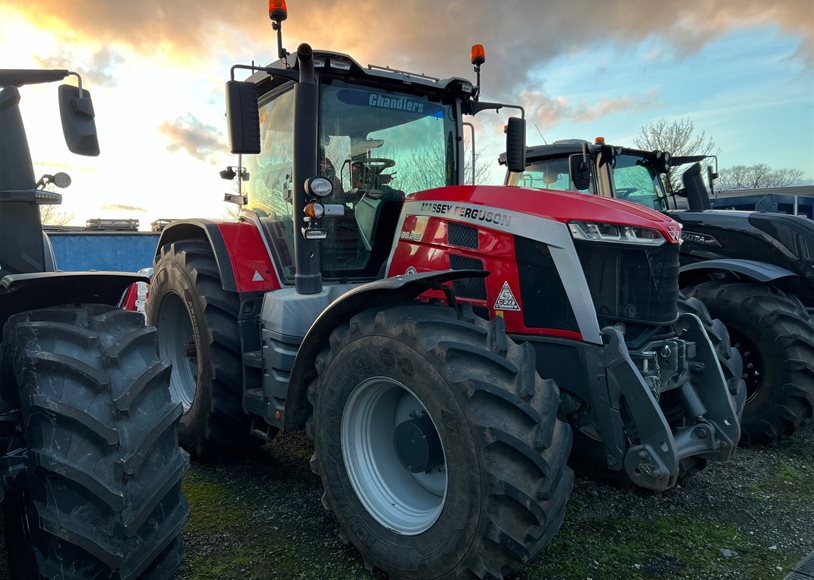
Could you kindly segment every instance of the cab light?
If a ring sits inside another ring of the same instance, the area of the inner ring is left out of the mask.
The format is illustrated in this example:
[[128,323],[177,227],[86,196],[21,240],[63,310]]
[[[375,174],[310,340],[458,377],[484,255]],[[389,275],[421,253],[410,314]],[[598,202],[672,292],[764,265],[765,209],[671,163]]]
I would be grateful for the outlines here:
[[328,179],[324,177],[313,177],[306,180],[304,185],[306,194],[321,198],[326,197],[332,194],[333,190],[333,183]]
[[287,19],[287,8],[285,0],[269,0],[269,17],[271,20],[279,23]]
[[660,246],[666,242],[664,236],[657,230],[651,228],[603,223],[579,221],[571,221],[568,226],[573,238],[578,240],[628,244],[648,246]]
[[471,65],[479,66],[485,63],[485,50],[483,44],[474,44],[471,48]]
[[316,202],[312,202],[305,205],[304,210],[304,214],[308,217],[316,219],[323,217],[325,212],[322,204]]
[[57,205],[62,203],[62,194],[38,190],[35,193],[35,203],[42,205]]
[[596,138],[595,136],[595,144],[598,145],[604,145],[605,143],[605,138],[601,136],[597,136]]

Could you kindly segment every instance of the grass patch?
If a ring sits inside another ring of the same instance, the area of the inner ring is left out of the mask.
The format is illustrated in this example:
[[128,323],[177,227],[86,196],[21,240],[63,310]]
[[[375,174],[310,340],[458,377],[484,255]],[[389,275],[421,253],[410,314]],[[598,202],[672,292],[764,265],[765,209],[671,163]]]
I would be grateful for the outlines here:
[[211,480],[204,474],[193,469],[185,475],[182,486],[190,506],[191,515],[186,527],[186,531],[193,534],[209,534],[231,530],[239,531],[247,526],[248,518],[248,512],[237,500],[233,492],[224,484]]
[[194,464],[183,480],[183,488],[191,508],[191,517],[184,531],[186,555],[178,578],[191,580],[293,578],[312,579],[323,578],[352,579],[372,577],[363,567],[356,551],[341,545],[336,529],[322,529],[312,519],[296,525],[284,524],[273,518],[258,518],[252,506],[261,506],[267,499],[261,490],[248,490],[240,478],[224,483],[222,471]]
[[[782,577],[785,570],[799,559],[800,555],[758,546],[746,535],[740,533],[733,524],[726,524],[685,516],[672,516],[663,518],[625,517],[587,519],[581,522],[566,522],[552,543],[545,551],[540,562],[532,564],[528,570],[528,579],[557,578],[640,578],[688,576],[699,577],[735,573],[742,577],[759,578]],[[732,550],[737,554],[727,559],[720,554],[721,549]]]
[[806,504],[810,505],[809,499],[814,493],[814,466],[806,462],[793,463],[784,461],[772,472],[747,488],[754,494],[763,494],[770,493],[791,500],[798,500],[806,497]]

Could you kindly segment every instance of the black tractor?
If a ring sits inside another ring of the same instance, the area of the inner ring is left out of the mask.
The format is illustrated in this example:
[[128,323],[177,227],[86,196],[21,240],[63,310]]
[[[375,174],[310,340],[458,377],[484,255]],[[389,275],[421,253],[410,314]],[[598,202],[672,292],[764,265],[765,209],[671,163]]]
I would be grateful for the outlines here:
[[11,575],[20,578],[173,578],[182,557],[181,532],[189,512],[179,486],[189,458],[178,446],[176,427],[182,406],[172,401],[168,387],[171,365],[158,357],[156,330],[145,326],[142,315],[117,308],[127,287],[143,279],[140,275],[109,272],[58,272],[51,248],[42,230],[39,205],[61,202],[61,195],[46,189],[48,183],[63,187],[71,181],[63,172],[36,180],[20,111],[18,87],[76,76],[80,86],[60,85],[59,100],[64,136],[71,152],[82,155],[99,155],[92,100],[77,74],[66,70],[0,70],[0,326],[3,330],[0,345],[0,495],[4,510],[6,547]]
[[[569,140],[529,148],[525,172],[507,172],[506,184],[574,191],[626,200],[665,212],[682,225],[680,285],[686,294],[701,300],[712,314],[727,326],[733,344],[741,353],[747,396],[742,425],[742,444],[772,444],[794,433],[803,421],[811,418],[814,407],[814,222],[804,217],[778,213],[712,210],[700,163],[705,156],[672,157],[667,152],[638,150],[579,140]],[[673,192],[666,174],[671,167],[690,164],[682,175],[683,188]],[[710,190],[716,175],[711,169],[707,170]]]

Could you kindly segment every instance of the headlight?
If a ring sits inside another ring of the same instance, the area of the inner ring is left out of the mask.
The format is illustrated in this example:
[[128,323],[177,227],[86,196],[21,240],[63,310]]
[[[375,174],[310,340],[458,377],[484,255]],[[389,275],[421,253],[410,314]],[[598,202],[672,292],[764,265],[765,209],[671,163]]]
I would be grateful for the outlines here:
[[570,221],[568,226],[574,239],[612,243],[632,244],[650,246],[659,246],[666,242],[665,237],[657,230],[643,227],[581,221]]

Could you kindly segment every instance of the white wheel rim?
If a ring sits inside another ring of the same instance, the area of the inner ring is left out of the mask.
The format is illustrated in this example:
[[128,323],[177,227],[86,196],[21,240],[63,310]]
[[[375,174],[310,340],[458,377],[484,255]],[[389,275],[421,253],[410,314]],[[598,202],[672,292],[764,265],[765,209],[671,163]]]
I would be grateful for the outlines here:
[[[371,516],[384,527],[400,535],[417,535],[426,531],[436,522],[444,507],[448,484],[445,455],[442,465],[428,473],[413,473],[400,462],[393,442],[396,426],[419,413],[427,413],[426,408],[412,391],[400,382],[387,377],[372,377],[362,382],[354,388],[344,407],[341,422],[341,448],[346,471],[359,500]],[[432,426],[438,431],[434,421]]]
[[184,413],[188,412],[194,400],[197,387],[197,356],[189,356],[188,345],[195,345],[192,324],[186,306],[179,296],[175,294],[168,294],[161,305],[157,323],[159,350],[162,358],[167,359],[172,363],[172,369],[170,383],[171,396],[173,401],[182,403]]

